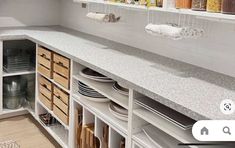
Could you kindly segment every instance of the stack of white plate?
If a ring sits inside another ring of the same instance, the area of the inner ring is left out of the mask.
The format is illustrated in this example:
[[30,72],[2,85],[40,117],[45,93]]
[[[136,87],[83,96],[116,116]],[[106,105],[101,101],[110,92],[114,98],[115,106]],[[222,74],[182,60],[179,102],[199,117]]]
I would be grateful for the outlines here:
[[119,93],[127,96],[129,95],[129,89],[126,88],[122,86],[117,82],[114,83],[112,88]]
[[81,76],[89,79],[101,82],[113,82],[115,81],[99,73],[88,68],[86,68],[79,72],[79,73]]
[[117,118],[124,121],[128,121],[128,110],[124,108],[113,102],[112,101],[109,105],[109,111]]
[[78,91],[81,95],[86,96],[87,99],[97,102],[105,102],[110,101],[110,100],[101,94],[96,91],[85,84],[79,81],[78,82]]

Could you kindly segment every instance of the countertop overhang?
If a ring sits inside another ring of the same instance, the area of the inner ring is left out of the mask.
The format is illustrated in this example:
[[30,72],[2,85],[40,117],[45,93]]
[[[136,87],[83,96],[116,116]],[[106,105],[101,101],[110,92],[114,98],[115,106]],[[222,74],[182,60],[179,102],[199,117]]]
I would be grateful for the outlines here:
[[220,102],[225,99],[230,99],[235,101],[235,78],[221,74],[185,63],[154,54],[135,48],[108,40],[58,26],[56,27],[35,27],[13,28],[4,28],[0,29],[0,40],[9,40],[28,39],[34,42],[70,58],[75,61],[83,65],[93,69],[111,78],[124,84],[128,87],[153,99],[179,112],[196,120],[209,119],[235,119],[235,114],[229,115],[224,115],[220,110]]

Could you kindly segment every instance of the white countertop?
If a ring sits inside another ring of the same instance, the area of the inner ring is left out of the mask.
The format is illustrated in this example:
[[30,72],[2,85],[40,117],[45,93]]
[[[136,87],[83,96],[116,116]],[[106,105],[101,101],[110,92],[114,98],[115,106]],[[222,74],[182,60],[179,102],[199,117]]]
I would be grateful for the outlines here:
[[229,115],[222,114],[219,107],[220,103],[223,99],[231,99],[235,101],[235,78],[227,76],[184,63],[174,60],[142,51],[138,49],[90,35],[60,27],[53,28],[43,27],[29,27],[25,28],[11,29],[7,28],[0,30],[0,40],[19,39],[28,39],[51,49],[101,73],[117,81],[124,83],[129,87],[170,107],[196,120],[203,119],[235,119],[235,114]]

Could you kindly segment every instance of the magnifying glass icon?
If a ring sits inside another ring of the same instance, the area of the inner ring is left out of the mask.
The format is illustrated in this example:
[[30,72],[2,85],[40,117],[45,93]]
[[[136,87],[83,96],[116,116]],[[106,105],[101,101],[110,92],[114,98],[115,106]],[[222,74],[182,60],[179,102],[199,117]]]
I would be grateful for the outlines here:
[[230,128],[227,126],[226,125],[223,129],[223,133],[231,135]]

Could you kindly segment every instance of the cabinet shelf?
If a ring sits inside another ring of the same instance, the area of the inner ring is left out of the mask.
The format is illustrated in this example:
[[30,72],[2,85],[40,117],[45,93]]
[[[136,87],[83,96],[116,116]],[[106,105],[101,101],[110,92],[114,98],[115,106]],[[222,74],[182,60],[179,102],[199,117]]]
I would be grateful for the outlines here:
[[52,110],[48,109],[38,98],[37,101],[48,113],[50,113],[55,119],[56,117],[56,120],[60,122],[65,128],[65,129],[69,130],[69,126],[65,124],[54,114]]
[[123,121],[120,120],[113,116],[110,112],[108,107],[109,103],[99,103],[87,100],[85,96],[82,96],[78,94],[73,94],[73,97],[74,101],[81,105],[88,110],[93,114],[99,118],[114,129],[115,130],[124,137],[126,137],[127,133],[127,122]]
[[[129,100],[128,96],[127,96],[120,94],[114,90],[113,89],[112,87],[114,83],[105,83],[99,82],[92,80],[90,80],[79,75],[76,75],[72,77],[74,78],[74,79],[78,81],[80,81],[85,84],[87,85],[98,92],[111,100],[116,103],[120,105],[126,109],[128,109],[128,100]],[[76,87],[75,85],[74,87]]]
[[43,74],[39,72],[38,73],[38,74],[44,77],[52,83],[54,84],[69,94],[70,94],[70,91],[69,90],[65,88],[61,85],[53,80],[54,79],[46,78],[48,77]]
[[18,109],[3,109],[2,114],[15,113],[22,111],[26,111],[27,110],[23,107],[22,107]]
[[215,21],[222,21],[228,23],[235,23],[235,15],[224,14],[220,13],[214,13],[203,11],[194,11],[190,9],[182,9],[170,8],[152,7],[147,8],[146,6],[139,5],[129,4],[114,2],[105,1],[99,0],[74,0],[74,2],[76,2],[83,3],[81,2],[90,3],[96,3],[110,5],[120,7],[125,9],[141,11],[147,11],[149,10],[159,12],[165,12],[169,13],[182,14],[195,16],[201,19],[203,19]]
[[68,137],[64,135],[67,133],[64,133],[68,131],[65,130],[60,130],[64,127],[61,126],[61,127],[56,126],[58,127],[53,126],[49,127],[44,125],[40,120],[39,118],[35,119],[38,120],[38,121],[43,128],[59,143],[63,148],[68,148]]
[[143,147],[147,147],[145,148],[149,147],[152,147],[152,143],[148,138],[144,132],[140,132],[138,133],[133,135],[132,139],[134,140]]
[[33,70],[26,71],[22,71],[12,72],[11,73],[5,72],[3,70],[3,77],[7,77],[14,76],[23,75],[34,74],[35,72],[34,68]]

